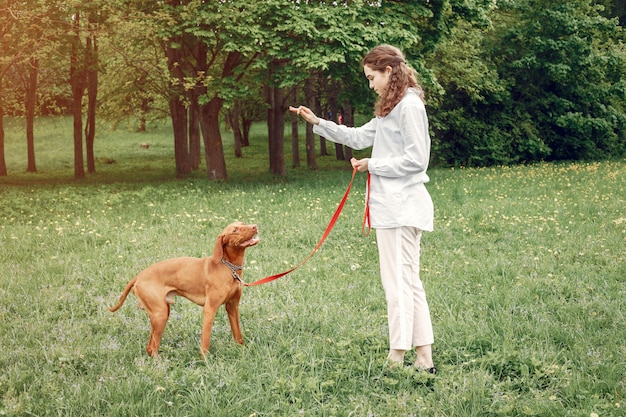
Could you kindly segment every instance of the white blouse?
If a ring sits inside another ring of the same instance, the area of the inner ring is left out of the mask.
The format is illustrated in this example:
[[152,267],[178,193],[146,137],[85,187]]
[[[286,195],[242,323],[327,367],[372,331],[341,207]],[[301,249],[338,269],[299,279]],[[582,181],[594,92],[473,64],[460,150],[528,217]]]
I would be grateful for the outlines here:
[[432,200],[424,185],[430,180],[426,172],[429,162],[431,142],[428,127],[428,120],[424,104],[416,90],[410,88],[402,99],[386,117],[377,117],[360,127],[354,128],[321,119],[319,124],[312,127],[315,133],[333,142],[343,144],[357,150],[373,146],[368,168],[371,178],[370,198],[369,203],[372,228],[393,228],[407,226],[415,227],[424,231],[432,231],[434,212]]

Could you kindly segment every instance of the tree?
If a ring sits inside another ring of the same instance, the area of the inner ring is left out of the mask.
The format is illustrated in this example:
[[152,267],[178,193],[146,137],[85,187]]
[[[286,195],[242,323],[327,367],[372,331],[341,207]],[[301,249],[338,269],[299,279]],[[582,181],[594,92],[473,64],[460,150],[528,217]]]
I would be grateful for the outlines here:
[[[624,154],[626,129],[623,31],[613,16],[623,16],[619,2],[607,0],[579,0],[557,4],[546,0],[499,1],[433,0],[428,1],[310,0],[219,1],[169,0],[162,2],[115,0],[101,0],[86,3],[75,0],[9,0],[0,9],[0,175],[6,175],[2,114],[25,114],[30,170],[35,170],[33,127],[35,114],[67,103],[74,117],[75,177],[84,177],[82,135],[86,138],[88,172],[96,171],[93,152],[96,121],[95,112],[116,124],[132,115],[141,130],[150,119],[172,118],[177,177],[184,177],[200,166],[203,139],[207,178],[214,181],[228,178],[220,129],[220,118],[226,116],[235,133],[235,155],[241,158],[252,121],[264,116],[268,125],[269,171],[278,176],[286,175],[284,126],[287,106],[301,99],[309,106],[327,109],[335,115],[342,109],[347,125],[355,113],[368,118],[375,98],[362,76],[361,58],[371,47],[384,42],[401,47],[411,65],[417,69],[426,92],[433,136],[433,154],[437,162],[449,164],[487,165],[546,159],[598,158]],[[315,138],[308,125],[306,137],[307,167],[316,169]],[[299,162],[297,135],[292,134],[291,146],[294,164]],[[348,159],[350,150],[336,146],[337,157]],[[62,79],[66,82],[63,88],[49,82]],[[17,110],[24,100],[28,108]],[[86,109],[85,129],[81,123]],[[67,60],[72,71],[67,77]]]
[[185,40],[181,37],[172,37],[167,40],[165,47],[169,72],[172,77],[172,84],[169,94],[169,101],[170,115],[172,122],[174,137],[174,150],[176,166],[176,178],[182,178],[191,172],[190,151],[188,141],[188,113],[186,105],[186,97],[187,93],[184,86],[185,75],[185,67],[182,61],[185,57],[181,48]]
[[538,0],[512,2],[495,16],[500,29],[494,38],[492,54],[502,76],[510,86],[511,101],[510,110],[532,122],[540,138],[550,150],[547,160],[594,159],[623,154],[626,147],[626,117],[624,113],[626,53],[622,47],[614,41],[620,37],[620,29],[615,20],[609,20],[601,16],[590,0],[560,3]]
[[[270,171],[277,176],[285,175],[284,146],[284,117],[292,98],[291,89],[298,86],[302,87],[310,74],[327,70],[332,63],[346,63],[345,58],[348,50],[364,48],[353,34],[365,31],[358,17],[368,4],[362,1],[352,1],[349,8],[341,2],[331,5],[316,1],[298,3],[286,0],[280,1],[264,2],[266,7],[263,22],[263,32],[266,37],[263,41],[265,51],[261,58],[262,65],[267,68],[266,75],[261,81],[266,87],[266,96],[268,104],[268,139],[270,151]],[[314,156],[309,153],[315,151],[310,137],[311,133],[307,133],[307,164],[311,169],[316,166]],[[309,85],[303,88],[306,94],[312,93]]]
[[[299,119],[297,114],[291,112],[290,116],[291,120],[291,133],[292,155],[292,167],[300,167],[299,137],[299,130],[298,125]],[[297,103],[298,99],[298,91],[294,88],[292,91],[292,95],[291,99],[292,103]]]
[[111,123],[114,128],[121,123],[130,123],[132,127],[140,131],[145,131],[147,122],[166,119],[170,116],[168,103],[170,98],[171,78],[168,74],[167,63],[161,38],[163,24],[153,13],[152,7],[140,2],[129,3],[122,0],[109,2],[101,13],[106,16],[106,35],[99,38],[99,53],[103,56],[99,68],[100,72],[99,88],[101,99],[98,106],[100,118]]
[[[23,113],[26,117],[26,132],[28,159],[26,171],[31,172],[36,172],[34,140],[34,120],[37,104],[37,90],[39,69],[44,55],[42,51],[59,36],[55,27],[58,23],[58,8],[55,2],[37,0],[21,1],[8,0],[0,9],[0,176],[6,176],[7,172],[4,157],[4,135],[3,118],[5,110],[7,92],[14,97],[13,104],[14,109],[23,102],[25,106]],[[12,91],[7,91],[2,89],[3,84],[2,80],[8,76],[12,77]],[[22,87],[23,95],[17,99],[20,84]],[[20,76],[20,72],[25,73],[25,77]]]
[[86,86],[86,70],[83,59],[85,54],[82,47],[81,32],[81,11],[77,9],[71,18],[70,52],[69,81],[72,93],[72,105],[71,109],[73,118],[74,167],[74,175],[77,180],[85,177],[83,152],[82,111],[83,97]]
[[619,23],[622,27],[626,22],[626,3],[622,0],[596,0],[595,3],[602,6],[601,14],[607,18],[619,18]]
[[28,72],[27,91],[25,99],[26,107],[26,118],[27,124],[26,128],[27,146],[27,172],[37,172],[35,157],[34,138],[34,123],[36,103],[36,97],[38,73],[38,61],[36,57],[30,57],[28,65]]
[[7,169],[5,157],[5,136],[3,120],[4,118],[4,111],[3,98],[1,93],[3,85],[2,77],[0,75],[0,176],[7,176]]
[[101,4],[96,1],[87,3],[70,1],[51,5],[60,17],[55,22],[57,33],[58,45],[57,54],[65,56],[69,63],[69,76],[68,80],[71,91],[71,112],[73,119],[74,167],[74,179],[81,179],[85,177],[83,138],[83,98],[87,90],[87,119],[85,129],[85,139],[88,173],[95,173],[95,162],[94,147],[96,120],[95,116],[98,82],[98,34],[101,19],[99,15]]
[[[317,165],[315,153],[315,137],[312,126],[306,122],[305,139],[305,145],[307,160],[307,167],[314,170],[317,169]],[[314,85],[313,76],[312,74],[305,80],[304,89],[304,99],[305,105],[311,109],[315,109],[315,104],[316,100],[314,92]]]
[[[270,171],[277,175],[284,175],[284,160],[282,153],[284,112],[287,106],[282,98],[289,97],[286,89],[302,85],[310,73],[324,74],[318,79],[329,79],[331,85],[342,86],[334,89],[333,99],[327,100],[331,95],[325,94],[326,99],[321,104],[333,107],[333,114],[337,113],[339,96],[342,102],[371,95],[362,79],[361,57],[369,48],[381,43],[391,43],[406,51],[408,57],[416,61],[430,51],[444,38],[455,21],[486,19],[485,13],[491,3],[487,0],[473,2],[469,6],[465,0],[415,1],[341,1],[330,4],[325,1],[312,1],[300,2],[275,0],[262,2],[267,12],[263,21],[267,37],[264,41],[265,52],[262,58],[267,76],[263,81],[268,91],[268,134],[270,146]],[[343,149],[337,148],[338,157],[342,158]],[[371,103],[372,99],[358,100]],[[307,141],[307,151],[311,145]]]
[[[191,97],[189,90],[196,90],[199,103],[199,123],[204,141],[207,178],[211,180],[227,179],[227,175],[219,122],[220,113],[227,98],[237,97],[238,82],[243,76],[246,70],[256,58],[254,30],[258,17],[254,12],[254,6],[244,1],[214,2],[185,2],[171,1],[167,10],[168,14],[163,19],[166,24],[162,32],[166,42],[170,72],[173,76],[177,92],[172,95],[173,115],[186,116],[185,101]],[[186,137],[186,123],[175,123],[175,136]],[[177,139],[176,143],[183,143]]]
[[428,73],[424,73],[429,87],[428,106],[435,109],[430,118],[433,131],[433,154],[437,161],[446,164],[481,165],[505,164],[546,159],[576,159],[599,158],[622,153],[624,138],[624,71],[624,52],[615,41],[622,36],[614,21],[603,19],[587,0],[557,4],[549,1],[530,1],[501,2],[489,13],[491,24],[478,26],[461,21],[452,29],[450,38],[437,47],[425,64],[436,76],[428,80]]
[[12,9],[13,3],[8,3],[6,7],[0,9],[0,103],[0,176],[7,176],[7,168],[5,158],[4,145],[5,141],[4,122],[4,100],[3,79],[9,69],[21,56],[24,52],[17,47],[18,43],[15,39],[19,39],[15,34],[15,29],[17,20],[13,14],[14,12]]
[[[434,163],[449,165],[479,165],[479,166],[517,162],[516,158],[520,155],[522,160],[531,160],[545,156],[549,150],[533,133],[532,124],[527,120],[512,117],[500,109],[510,100],[506,81],[501,79],[496,66],[484,47],[484,31],[467,22],[461,22],[458,26],[452,29],[449,38],[436,47],[432,54],[428,56],[425,65],[431,72],[422,72],[422,80],[427,88],[427,107],[429,111],[430,127],[434,134],[432,138],[432,151]],[[518,144],[514,143],[517,138],[521,138]]]
[[3,80],[11,68],[20,64],[27,65],[29,76],[26,83],[31,83],[26,93],[27,133],[28,164],[27,171],[32,172],[36,171],[34,155],[34,144],[32,123],[35,103],[34,91],[37,77],[36,68],[36,58],[30,53],[30,49],[39,36],[30,36],[26,38],[21,36],[25,31],[27,34],[31,15],[28,9],[29,4],[15,1],[8,1],[6,6],[0,9],[0,176],[7,176],[7,170],[4,153],[4,99]]

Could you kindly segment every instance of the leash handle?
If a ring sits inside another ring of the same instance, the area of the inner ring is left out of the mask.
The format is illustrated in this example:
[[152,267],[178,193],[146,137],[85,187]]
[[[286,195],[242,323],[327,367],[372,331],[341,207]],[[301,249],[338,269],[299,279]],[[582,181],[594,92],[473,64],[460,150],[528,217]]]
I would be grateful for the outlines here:
[[[317,251],[319,249],[330,233],[336,222],[346,202],[350,192],[357,170],[355,167],[353,170],[352,177],[346,191],[323,235],[311,253],[302,261],[297,265],[288,270],[259,280],[252,283],[244,283],[244,286],[250,287],[251,286],[256,286],[270,282],[282,277],[297,269],[309,260]],[[368,187],[368,197],[369,195],[369,185]]]

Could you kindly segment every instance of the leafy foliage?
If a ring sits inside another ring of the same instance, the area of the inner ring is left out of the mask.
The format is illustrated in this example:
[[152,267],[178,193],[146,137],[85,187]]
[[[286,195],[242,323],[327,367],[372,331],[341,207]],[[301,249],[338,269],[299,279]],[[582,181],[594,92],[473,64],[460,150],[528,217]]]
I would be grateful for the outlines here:
[[[219,124],[219,110],[254,105],[257,115],[268,109],[263,96],[267,88],[301,90],[307,78],[318,81],[317,99],[324,108],[330,102],[356,109],[358,121],[369,118],[374,98],[363,79],[360,59],[371,46],[387,42],[401,47],[411,65],[416,68],[427,91],[428,107],[432,130],[434,164],[488,166],[541,160],[600,159],[624,155],[626,147],[626,53],[623,31],[616,18],[624,15],[618,4],[607,0],[578,0],[564,3],[544,0],[497,1],[487,0],[374,1],[365,0],[325,1],[319,0],[215,1],[152,1],[100,0],[82,6],[99,10],[103,20],[98,24],[100,75],[99,118],[114,124],[133,118],[151,120],[171,116],[168,101],[181,97],[182,111],[196,101],[202,106],[214,100],[209,126]],[[72,16],[67,12],[74,2],[33,0],[0,6],[0,74],[5,113],[22,115],[23,79],[30,58],[38,58],[40,69],[39,114],[65,111],[70,100],[62,43]],[[222,139],[213,137],[208,147],[218,149]],[[170,46],[170,69],[164,51]]]
[[503,78],[511,82],[510,95],[519,112],[525,114],[533,123],[542,141],[551,151],[546,159],[594,159],[624,154],[626,119],[624,103],[626,82],[623,69],[626,65],[626,52],[618,42],[619,28],[614,22],[601,17],[589,1],[553,4],[552,2],[526,1],[516,3],[507,12],[512,14],[507,20],[507,28],[494,38],[493,53]]
[[436,75],[440,88],[431,91],[434,100],[431,118],[435,132],[434,145],[436,162],[448,164],[479,165],[507,164],[527,161],[575,159],[598,159],[624,155],[626,147],[625,79],[626,53],[620,41],[621,29],[613,21],[600,16],[597,9],[586,1],[560,3],[536,1],[501,2],[490,14],[493,25],[480,31],[465,24],[454,29],[447,41],[441,44],[427,60],[427,65]]

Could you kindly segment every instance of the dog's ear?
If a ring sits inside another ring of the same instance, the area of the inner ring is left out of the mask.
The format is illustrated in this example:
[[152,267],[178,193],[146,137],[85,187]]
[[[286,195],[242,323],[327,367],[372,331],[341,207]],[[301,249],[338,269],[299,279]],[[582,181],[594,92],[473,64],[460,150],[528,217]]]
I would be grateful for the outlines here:
[[213,260],[216,262],[220,262],[223,256],[223,244],[224,246],[223,238],[226,237],[222,234],[217,237],[213,253]]

